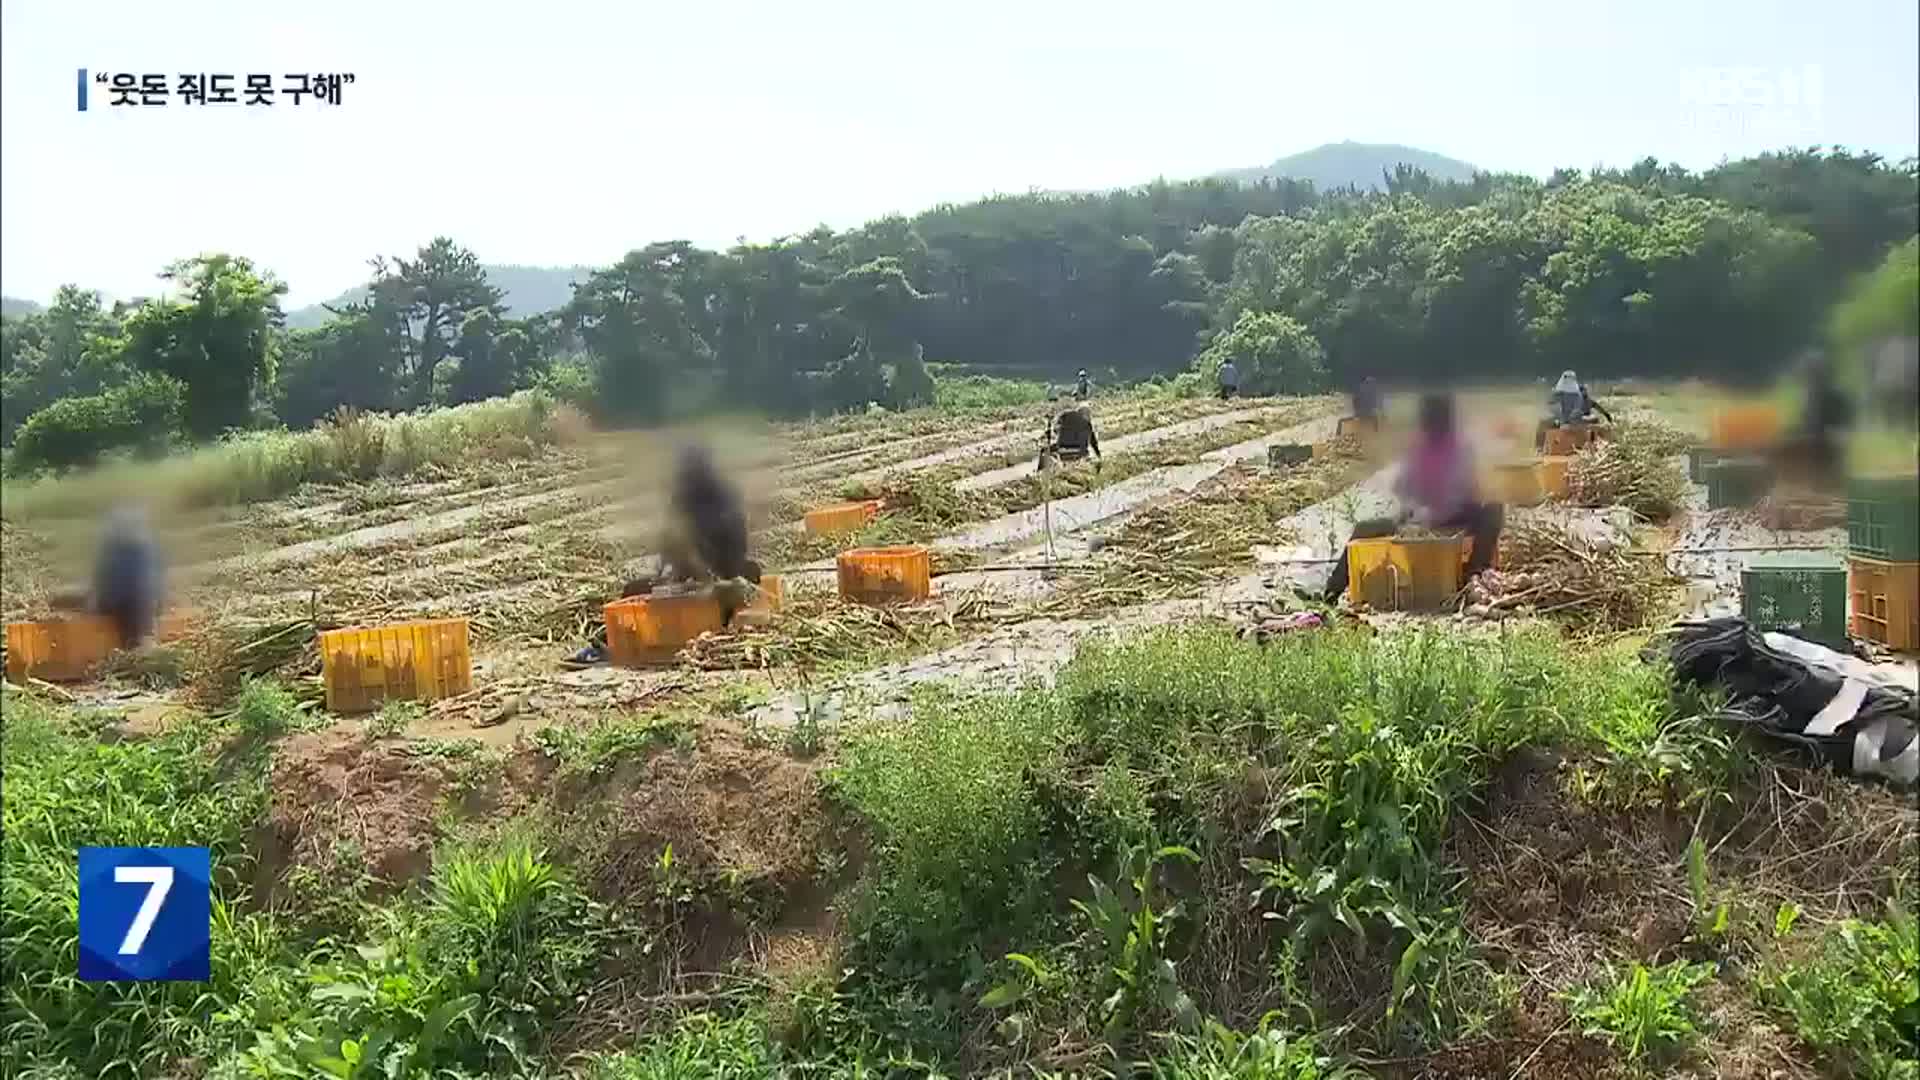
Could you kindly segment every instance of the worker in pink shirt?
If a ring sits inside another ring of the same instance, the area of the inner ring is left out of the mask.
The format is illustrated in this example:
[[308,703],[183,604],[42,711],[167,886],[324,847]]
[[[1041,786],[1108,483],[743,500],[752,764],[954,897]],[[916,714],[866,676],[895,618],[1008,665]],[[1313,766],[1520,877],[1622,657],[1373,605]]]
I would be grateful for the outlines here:
[[[1501,504],[1481,499],[1471,452],[1456,426],[1454,405],[1450,394],[1428,394],[1421,399],[1418,434],[1401,465],[1394,489],[1404,508],[1398,517],[1357,522],[1350,540],[1393,536],[1408,521],[1436,530],[1462,529],[1473,538],[1473,546],[1467,567],[1468,579],[1491,566],[1505,518]],[[1325,589],[1325,601],[1333,604],[1345,593],[1350,573],[1344,548]]]

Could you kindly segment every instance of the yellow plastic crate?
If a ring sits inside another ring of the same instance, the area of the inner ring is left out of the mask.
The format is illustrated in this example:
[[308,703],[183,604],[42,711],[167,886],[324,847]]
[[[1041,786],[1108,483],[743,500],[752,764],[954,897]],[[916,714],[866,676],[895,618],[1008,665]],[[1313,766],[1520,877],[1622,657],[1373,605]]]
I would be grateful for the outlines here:
[[804,516],[804,526],[807,533],[818,535],[839,535],[855,531],[876,515],[881,507],[881,500],[863,500],[825,507],[807,512]]
[[473,679],[467,618],[410,622],[371,628],[348,628],[322,632],[320,642],[328,710],[338,713],[370,712],[389,700],[433,701],[470,691]]
[[771,612],[780,610],[784,605],[784,589],[782,580],[778,575],[764,574],[758,584],[755,597],[748,610],[754,611]]
[[1545,496],[1557,499],[1565,499],[1569,490],[1568,471],[1572,458],[1567,456],[1551,456],[1542,458],[1536,462],[1535,467],[1538,485]]
[[8,623],[5,628],[7,677],[18,683],[30,677],[51,682],[68,682],[81,680],[120,645],[117,628],[111,619],[90,615],[78,615],[64,620]]
[[836,561],[840,597],[846,600],[870,604],[908,603],[926,600],[931,594],[931,550],[921,545],[904,546],[854,549],[840,553]]
[[1709,426],[1710,446],[1717,449],[1748,450],[1767,448],[1778,441],[1783,423],[1780,408],[1771,402],[1757,402],[1725,407],[1711,417]]
[[1500,502],[1508,505],[1529,507],[1539,505],[1545,498],[1534,462],[1495,464],[1489,469],[1486,484],[1491,495]]
[[1461,590],[1464,565],[1470,550],[1470,538],[1463,536],[1428,539],[1392,538],[1354,540],[1348,551],[1350,588],[1356,600],[1377,611],[1437,611],[1449,605]]
[[671,663],[684,646],[704,633],[725,629],[720,603],[711,588],[684,595],[629,597],[606,605],[603,611],[606,625],[609,658],[616,666],[637,667]]

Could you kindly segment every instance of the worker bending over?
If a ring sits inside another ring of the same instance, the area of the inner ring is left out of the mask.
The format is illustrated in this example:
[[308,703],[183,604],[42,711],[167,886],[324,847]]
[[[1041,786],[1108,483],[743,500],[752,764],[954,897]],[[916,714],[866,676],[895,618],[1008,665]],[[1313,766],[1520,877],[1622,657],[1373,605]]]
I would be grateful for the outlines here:
[[1783,465],[1796,472],[1804,479],[1819,484],[1842,482],[1843,441],[1854,419],[1853,403],[1837,384],[1831,362],[1824,354],[1816,353],[1808,359],[1804,367],[1805,399],[1798,429],[1786,442]]
[[1591,396],[1586,385],[1577,378],[1575,371],[1564,371],[1549,396],[1549,416],[1539,424],[1536,434],[1536,449],[1544,448],[1546,432],[1555,428],[1593,421],[1596,412],[1610,424],[1614,422],[1611,414]]
[[[1421,399],[1418,434],[1400,466],[1394,489],[1403,502],[1399,517],[1357,522],[1350,540],[1391,537],[1408,521],[1436,530],[1465,530],[1474,542],[1466,570],[1468,580],[1491,566],[1505,519],[1501,505],[1480,499],[1472,456],[1456,427],[1453,400],[1449,394],[1429,394]],[[1349,579],[1349,560],[1343,547],[1324,594],[1327,603],[1336,603],[1346,590]]]
[[108,518],[93,577],[90,604],[93,613],[110,619],[118,631],[120,647],[133,649],[143,645],[155,629],[162,602],[161,565],[159,551],[141,511],[128,506],[114,511]]
[[[629,581],[622,588],[622,598],[650,595],[660,584],[712,584],[724,625],[750,603],[763,574],[760,565],[748,556],[747,525],[743,502],[737,490],[720,476],[706,450],[689,444],[678,452],[668,511],[658,539],[660,566],[658,575]],[[596,663],[605,659],[606,631],[603,623],[594,633],[587,647],[574,657],[574,663]]]
[[1038,466],[1044,471],[1050,459],[1059,462],[1071,462],[1084,460],[1091,454],[1095,459],[1096,472],[1100,467],[1101,454],[1089,404],[1081,404],[1061,412],[1050,424]]

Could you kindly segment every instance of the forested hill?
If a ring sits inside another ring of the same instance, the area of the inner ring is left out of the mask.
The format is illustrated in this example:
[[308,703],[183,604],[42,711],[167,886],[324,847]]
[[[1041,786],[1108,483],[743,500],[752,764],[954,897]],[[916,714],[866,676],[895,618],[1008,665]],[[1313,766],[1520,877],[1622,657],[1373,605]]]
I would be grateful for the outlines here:
[[[504,293],[503,305],[510,316],[523,317],[550,312],[565,306],[572,298],[573,286],[587,279],[594,268],[586,266],[556,267],[488,264],[483,267],[487,280]],[[368,289],[359,285],[323,303],[288,311],[287,324],[290,329],[300,329],[320,326],[332,318],[326,306],[338,307],[365,299]]]
[[1759,380],[1827,336],[1827,312],[1856,276],[1883,266],[1895,304],[1851,332],[1859,339],[1911,322],[1910,266],[1920,248],[1919,164],[1815,148],[1763,155],[1696,172],[1648,158],[1629,167],[1445,180],[1400,161],[1384,171],[1383,190],[1322,189],[1308,179],[1162,181],[1107,193],[1005,195],[717,251],[674,240],[644,243],[610,266],[546,271],[488,265],[452,237],[438,237],[411,256],[378,260],[367,303],[311,329],[276,329],[281,283],[242,256],[215,252],[179,264],[168,297],[110,306],[95,291],[64,286],[43,313],[0,321],[0,443],[13,436],[8,468],[60,467],[163,436],[202,441],[267,422],[302,428],[345,407],[383,412],[481,400],[537,384],[613,423],[652,423],[705,408],[759,408],[782,415],[920,404],[936,396],[934,368],[1063,380],[1084,366],[1103,382],[1174,375],[1182,392],[1201,392],[1222,360],[1234,359],[1247,391],[1296,394],[1343,386],[1368,373],[1385,380],[1533,377],[1571,368],[1591,377],[1649,374]]
[[12,297],[0,297],[0,316],[11,317],[20,317],[34,314],[43,310],[42,305],[34,301]]
[[1424,172],[1437,181],[1469,182],[1478,170],[1474,165],[1430,151],[1396,144],[1369,144],[1343,140],[1278,159],[1269,165],[1225,170],[1214,176],[1251,183],[1266,179],[1291,179],[1311,182],[1317,190],[1325,192],[1352,186],[1361,190],[1384,190],[1383,174],[1390,174],[1401,164]]

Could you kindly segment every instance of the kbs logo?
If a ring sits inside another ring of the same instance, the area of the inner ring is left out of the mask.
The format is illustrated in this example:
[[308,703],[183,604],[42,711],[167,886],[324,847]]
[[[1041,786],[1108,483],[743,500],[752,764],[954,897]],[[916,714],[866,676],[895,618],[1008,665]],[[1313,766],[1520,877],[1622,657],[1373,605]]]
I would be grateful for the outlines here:
[[1817,111],[1822,105],[1822,71],[1816,64],[1800,68],[1775,70],[1753,67],[1714,67],[1689,69],[1681,73],[1680,98],[1683,104],[1696,107],[1812,110]]
[[208,981],[210,977],[211,886],[210,849],[202,847],[163,847],[141,848],[83,847],[78,850],[79,884],[79,978],[84,981]]
[[1823,76],[1821,67],[1810,65],[1795,69],[1769,69],[1753,67],[1717,67],[1689,69],[1681,73],[1677,90],[1684,123],[1718,137],[1779,143],[1820,142],[1822,132]]

